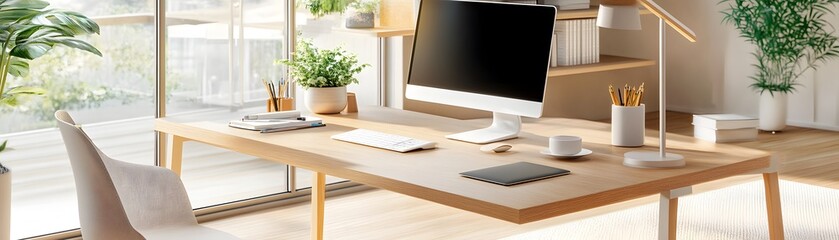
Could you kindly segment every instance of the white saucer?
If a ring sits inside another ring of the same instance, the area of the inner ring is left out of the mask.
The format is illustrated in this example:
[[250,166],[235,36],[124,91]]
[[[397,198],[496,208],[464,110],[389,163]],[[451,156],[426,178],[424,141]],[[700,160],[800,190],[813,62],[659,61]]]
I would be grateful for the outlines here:
[[540,151],[541,154],[550,156],[555,157],[561,159],[572,159],[577,158],[588,155],[592,153],[592,151],[588,149],[582,148],[582,150],[576,154],[568,155],[563,155],[555,154],[551,153],[549,149],[544,149]]

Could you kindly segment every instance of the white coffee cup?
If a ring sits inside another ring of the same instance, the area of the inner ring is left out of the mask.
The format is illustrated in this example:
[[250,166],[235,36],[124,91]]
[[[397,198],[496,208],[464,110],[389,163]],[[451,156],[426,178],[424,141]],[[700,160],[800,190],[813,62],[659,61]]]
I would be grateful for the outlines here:
[[577,136],[560,135],[556,136],[549,137],[549,150],[551,154],[558,155],[573,155],[579,153],[582,149],[582,141],[580,137]]

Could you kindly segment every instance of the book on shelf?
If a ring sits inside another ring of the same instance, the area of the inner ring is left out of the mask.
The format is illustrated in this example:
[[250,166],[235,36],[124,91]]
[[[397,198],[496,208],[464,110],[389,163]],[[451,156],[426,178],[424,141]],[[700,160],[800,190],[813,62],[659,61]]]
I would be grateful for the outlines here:
[[552,43],[551,60],[556,56],[556,66],[569,66],[595,63],[599,62],[599,32],[596,25],[596,20],[592,18],[590,19],[582,19],[558,20],[555,25],[554,34],[554,39],[555,43]]
[[538,2],[541,4],[551,5],[555,6],[559,10],[571,10],[586,9],[590,8],[590,0],[540,0],[536,2]]
[[727,129],[756,128],[758,125],[758,119],[753,117],[735,114],[694,114],[692,125],[699,127],[714,129],[718,130]]
[[758,135],[758,131],[756,127],[733,129],[715,129],[697,126],[694,126],[694,137],[705,140],[713,142],[717,142],[721,143],[728,142],[733,142],[752,141],[756,140]]
[[233,120],[229,121],[228,126],[235,128],[258,131],[265,132],[288,130],[310,127],[316,127],[324,125],[321,118],[315,117],[300,117],[298,118],[277,119],[255,120]]

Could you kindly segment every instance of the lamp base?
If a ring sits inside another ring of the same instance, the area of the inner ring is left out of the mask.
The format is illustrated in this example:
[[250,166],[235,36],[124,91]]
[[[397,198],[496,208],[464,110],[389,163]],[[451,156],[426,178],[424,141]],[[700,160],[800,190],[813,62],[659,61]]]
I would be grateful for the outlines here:
[[672,153],[665,153],[664,157],[661,156],[660,152],[644,151],[634,151],[632,152],[628,152],[624,154],[624,160],[623,164],[626,166],[640,168],[676,168],[685,166],[684,156]]

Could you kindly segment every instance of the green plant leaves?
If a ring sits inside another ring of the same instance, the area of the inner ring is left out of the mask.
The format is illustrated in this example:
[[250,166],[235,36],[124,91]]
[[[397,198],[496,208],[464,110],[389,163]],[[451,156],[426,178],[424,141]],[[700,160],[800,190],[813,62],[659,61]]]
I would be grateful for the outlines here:
[[29,65],[27,62],[15,57],[12,57],[10,61],[9,68],[9,74],[10,74],[17,77],[24,77],[28,75],[29,71]]
[[758,47],[753,56],[757,59],[758,63],[754,65],[758,71],[752,79],[756,82],[750,86],[761,92],[765,91],[790,93],[795,90],[796,81],[805,71],[817,69],[818,64],[839,56],[839,45],[834,35],[835,29],[824,17],[834,13],[829,9],[836,4],[839,0],[803,0],[789,1],[767,0],[722,0],[718,4],[727,4],[728,8],[723,11],[723,22],[734,25],[740,32],[740,36]]
[[319,49],[315,47],[308,41],[302,39],[297,43],[297,48],[291,61],[287,59],[276,61],[279,63],[288,65],[290,69],[290,74],[298,84],[305,88],[314,87],[339,87],[348,85],[354,83],[358,83],[358,79],[353,76],[371,65],[367,64],[359,64],[356,55],[347,52],[341,48],[329,49]]

